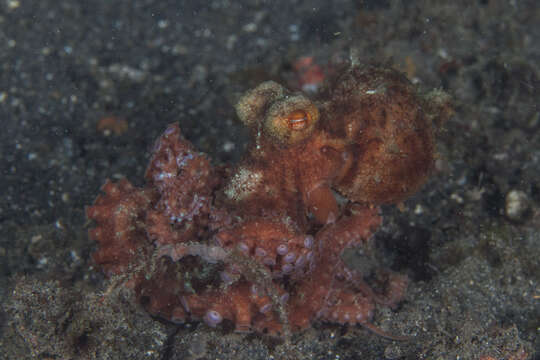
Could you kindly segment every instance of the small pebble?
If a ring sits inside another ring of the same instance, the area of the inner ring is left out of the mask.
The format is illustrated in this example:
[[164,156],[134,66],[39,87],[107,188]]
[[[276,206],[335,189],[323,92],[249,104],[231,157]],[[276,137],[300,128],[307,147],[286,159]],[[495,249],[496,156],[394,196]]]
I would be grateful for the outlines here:
[[394,359],[398,359],[402,357],[403,353],[401,349],[398,345],[392,344],[385,348],[384,355],[385,359],[393,360]]
[[526,217],[529,212],[530,206],[529,198],[525,192],[518,190],[512,190],[507,193],[505,200],[505,214],[509,220],[520,222],[524,221]]

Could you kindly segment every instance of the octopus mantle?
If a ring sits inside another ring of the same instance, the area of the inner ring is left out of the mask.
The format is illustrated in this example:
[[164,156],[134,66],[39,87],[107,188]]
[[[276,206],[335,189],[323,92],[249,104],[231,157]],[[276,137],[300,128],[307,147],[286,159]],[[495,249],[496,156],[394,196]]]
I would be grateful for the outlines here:
[[[240,118],[252,131],[252,144],[243,161],[232,168],[216,168],[183,137],[177,124],[170,125],[157,141],[145,177],[147,186],[137,189],[124,179],[116,183],[107,180],[93,206],[87,207],[87,216],[97,224],[89,233],[99,246],[93,258],[107,274],[125,276],[127,285],[134,288],[139,300],[150,313],[178,323],[202,319],[213,328],[223,321],[231,322],[237,331],[281,334],[306,328],[315,320],[369,326],[376,304],[393,307],[405,296],[407,277],[373,265],[371,254],[373,234],[381,223],[378,204],[400,202],[421,187],[432,167],[434,154],[432,123],[444,120],[447,97],[440,91],[421,96],[404,76],[391,69],[372,66],[353,66],[342,71],[330,80],[317,101],[298,93],[291,93],[274,82],[265,82],[243,96],[235,107]],[[344,248],[357,246],[369,264],[362,273],[348,268],[340,258]],[[367,285],[366,276],[376,280]]]

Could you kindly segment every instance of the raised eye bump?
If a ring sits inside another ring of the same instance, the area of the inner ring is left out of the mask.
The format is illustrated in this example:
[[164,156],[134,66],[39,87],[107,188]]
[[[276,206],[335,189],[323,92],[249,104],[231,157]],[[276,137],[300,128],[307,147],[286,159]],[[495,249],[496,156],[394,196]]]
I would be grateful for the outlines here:
[[315,104],[303,95],[292,95],[278,100],[274,101],[267,111],[263,124],[263,130],[274,142],[284,145],[290,145],[295,144],[309,137],[314,130],[319,118],[319,112]]
[[268,105],[275,101],[284,97],[285,89],[280,85],[272,81],[268,81],[261,84],[255,88],[246,92],[239,100],[235,107],[239,118],[245,125],[252,127],[256,127],[256,125],[261,116],[264,116],[264,111]]

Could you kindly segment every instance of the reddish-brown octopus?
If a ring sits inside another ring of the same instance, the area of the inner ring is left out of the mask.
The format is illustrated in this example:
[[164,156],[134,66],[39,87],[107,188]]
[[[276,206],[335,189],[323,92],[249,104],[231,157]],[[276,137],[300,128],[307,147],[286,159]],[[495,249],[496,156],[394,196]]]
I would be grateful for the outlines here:
[[341,71],[329,81],[317,100],[312,100],[299,93],[291,93],[275,82],[265,82],[245,94],[235,106],[239,117],[252,131],[252,143],[244,160],[232,168],[212,166],[208,158],[183,138],[177,124],[171,125],[157,141],[145,177],[147,186],[137,189],[124,179],[116,183],[107,181],[93,205],[87,208],[87,216],[96,223],[89,236],[100,244],[93,258],[109,275],[121,275],[150,313],[178,323],[201,319],[213,327],[224,321],[231,321],[237,331],[281,334],[307,328],[314,320],[363,325],[377,331],[370,323],[376,303],[392,307],[404,298],[408,277],[382,269],[376,270],[379,291],[374,291],[365,281],[366,274],[347,268],[341,257],[344,248],[356,246],[369,255],[373,234],[381,223],[378,205],[399,202],[418,190],[428,176],[434,161],[434,126],[448,116],[448,97],[438,90],[423,97],[401,73],[386,67],[354,65]]

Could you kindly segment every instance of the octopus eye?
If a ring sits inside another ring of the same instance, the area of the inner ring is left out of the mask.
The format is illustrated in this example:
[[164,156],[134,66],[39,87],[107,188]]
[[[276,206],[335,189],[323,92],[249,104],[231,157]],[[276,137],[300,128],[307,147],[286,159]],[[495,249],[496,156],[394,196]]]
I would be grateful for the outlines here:
[[302,95],[292,95],[276,101],[267,109],[265,117],[263,121],[264,131],[274,142],[282,144],[292,145],[308,138],[314,131],[319,118],[319,112],[315,104],[310,100]]
[[289,129],[294,130],[302,130],[309,126],[310,121],[311,123],[311,118],[310,114],[303,110],[295,110],[288,115],[286,119]]

